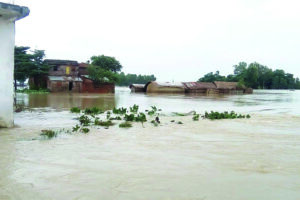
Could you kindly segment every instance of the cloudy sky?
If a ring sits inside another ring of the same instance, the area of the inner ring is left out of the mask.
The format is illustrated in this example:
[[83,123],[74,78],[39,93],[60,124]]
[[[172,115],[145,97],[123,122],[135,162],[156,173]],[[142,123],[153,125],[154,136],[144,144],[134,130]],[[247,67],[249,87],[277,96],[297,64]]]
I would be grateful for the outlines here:
[[68,59],[86,62],[92,55],[104,55],[116,57],[124,67],[123,71],[127,73],[155,74],[159,81],[194,81],[208,72],[219,70],[222,74],[226,75],[233,72],[232,66],[241,61],[252,62],[256,61],[272,68],[281,68],[300,77],[300,0],[294,0],[143,0],[87,0],[83,1],[65,0],[14,0],[16,4],[27,6],[31,9],[30,16],[17,22],[16,33],[16,44],[46,50],[47,58],[56,59]]

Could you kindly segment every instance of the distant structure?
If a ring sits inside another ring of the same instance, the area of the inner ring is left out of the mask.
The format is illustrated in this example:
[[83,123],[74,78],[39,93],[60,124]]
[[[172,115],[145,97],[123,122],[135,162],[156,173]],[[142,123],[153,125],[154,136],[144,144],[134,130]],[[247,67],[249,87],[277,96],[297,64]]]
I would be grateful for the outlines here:
[[69,60],[62,60],[44,59],[44,63],[50,66],[48,76],[45,77],[45,81],[47,82],[47,88],[52,92],[71,92],[80,93],[78,92],[85,93],[114,93],[115,89],[115,85],[112,83],[108,83],[96,84],[89,78],[87,68],[89,65],[85,63],[78,63],[77,61]]
[[143,86],[139,84],[133,84],[129,86],[132,92],[136,92],[157,93],[187,93],[210,94],[252,94],[253,90],[250,88],[243,87],[239,87],[237,82],[223,82],[219,81],[211,82],[182,82],[176,83],[151,81],[144,85]]
[[13,127],[13,97],[14,91],[13,87],[14,59],[15,35],[15,21],[23,18],[27,16],[30,12],[28,8],[10,4],[0,2],[0,71],[1,69],[0,78],[0,127]]

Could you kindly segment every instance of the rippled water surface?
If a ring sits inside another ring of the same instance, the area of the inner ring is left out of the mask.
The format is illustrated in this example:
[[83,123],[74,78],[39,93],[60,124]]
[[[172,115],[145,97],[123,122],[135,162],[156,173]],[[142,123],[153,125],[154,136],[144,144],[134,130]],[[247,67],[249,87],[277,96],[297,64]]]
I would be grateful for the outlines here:
[[[196,199],[214,200],[225,199],[235,200],[272,199],[299,200],[300,194],[300,91],[258,90],[252,95],[232,95],[216,96],[194,95],[133,94],[126,88],[117,88],[115,95],[80,94],[17,94],[17,103],[24,106],[27,110],[15,114],[15,127],[10,129],[0,129],[0,200],[13,199],[130,199]],[[160,126],[155,127],[149,123],[141,124],[136,122],[131,129],[121,129],[115,126],[108,129],[100,128],[91,128],[90,134],[62,134],[52,140],[40,140],[39,135],[44,128],[56,130],[69,129],[77,123],[75,114],[70,113],[69,108],[77,106],[83,108],[96,106],[106,110],[116,107],[128,107],[137,103],[142,110],[154,105],[164,110]],[[232,111],[252,115],[251,119],[221,120],[217,121],[203,120],[196,122],[192,121],[191,116],[181,117],[172,116],[171,112],[188,112],[193,110],[202,113],[209,110]],[[171,123],[170,120],[183,121],[182,125]]]

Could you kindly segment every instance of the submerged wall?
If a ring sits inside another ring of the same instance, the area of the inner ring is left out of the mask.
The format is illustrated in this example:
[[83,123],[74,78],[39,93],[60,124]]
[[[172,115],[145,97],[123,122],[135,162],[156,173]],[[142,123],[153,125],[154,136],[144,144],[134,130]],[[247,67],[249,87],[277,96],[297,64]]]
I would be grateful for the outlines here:
[[29,8],[0,2],[0,127],[13,127],[13,105],[14,97],[13,99],[14,91],[13,86],[14,74],[13,76],[14,70],[14,57],[15,35],[15,21],[21,19],[29,14]]
[[13,125],[13,86],[13,82],[14,60],[14,52],[15,36],[15,32],[14,28],[15,26],[14,21],[7,20],[0,16],[0,72],[1,70],[0,77],[0,127],[12,127]]

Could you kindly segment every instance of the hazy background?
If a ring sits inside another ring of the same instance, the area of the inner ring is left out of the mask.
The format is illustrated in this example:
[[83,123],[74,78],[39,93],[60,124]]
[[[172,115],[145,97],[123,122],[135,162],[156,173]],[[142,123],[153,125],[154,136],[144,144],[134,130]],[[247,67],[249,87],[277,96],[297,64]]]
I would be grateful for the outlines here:
[[256,61],[272,68],[281,68],[300,77],[300,39],[300,2],[296,0],[186,0],[179,1],[173,0],[87,0],[83,1],[65,0],[17,0],[13,3],[29,7],[31,12],[28,17],[17,22],[16,31],[16,45],[29,46],[33,48],[46,50],[47,58],[56,59],[70,59],[84,62],[94,55],[102,54],[116,57],[124,67],[123,71],[127,73],[155,74],[159,81],[194,81],[206,73],[218,70],[225,76],[233,71],[232,66],[240,61],[252,62]]

